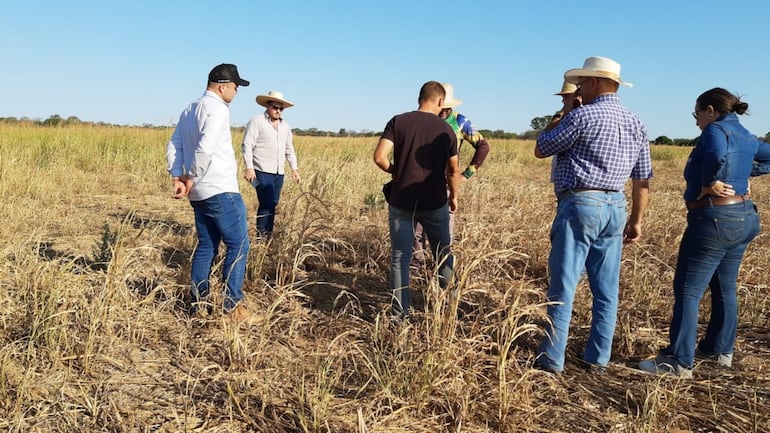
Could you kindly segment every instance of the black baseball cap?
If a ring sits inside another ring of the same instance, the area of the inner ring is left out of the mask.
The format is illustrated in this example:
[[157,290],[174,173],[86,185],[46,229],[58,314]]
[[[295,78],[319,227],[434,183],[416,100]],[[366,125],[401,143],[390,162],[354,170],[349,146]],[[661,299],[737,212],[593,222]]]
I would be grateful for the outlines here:
[[209,74],[208,80],[209,82],[222,83],[233,82],[240,86],[249,86],[250,82],[241,78],[238,73],[237,66],[233,64],[223,63],[213,68]]

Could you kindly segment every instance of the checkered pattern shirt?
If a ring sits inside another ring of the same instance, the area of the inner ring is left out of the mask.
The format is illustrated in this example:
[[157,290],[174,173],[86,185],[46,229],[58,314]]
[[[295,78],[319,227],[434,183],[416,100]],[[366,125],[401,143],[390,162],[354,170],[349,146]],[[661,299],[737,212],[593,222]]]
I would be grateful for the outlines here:
[[636,115],[620,104],[619,99],[615,93],[599,95],[590,103],[572,110],[560,122],[554,129],[540,134],[537,140],[537,147],[542,154],[555,157],[553,172],[554,188],[557,196],[564,192],[575,189],[597,189],[623,191],[628,178],[637,179],[648,179],[652,177],[652,168],[649,143],[646,128]]

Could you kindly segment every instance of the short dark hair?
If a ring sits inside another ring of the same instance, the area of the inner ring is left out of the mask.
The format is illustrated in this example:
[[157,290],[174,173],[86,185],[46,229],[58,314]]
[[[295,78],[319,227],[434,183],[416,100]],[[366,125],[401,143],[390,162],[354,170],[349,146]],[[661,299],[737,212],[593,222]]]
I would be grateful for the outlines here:
[[439,81],[429,81],[424,83],[420,90],[419,98],[418,100],[420,103],[429,101],[440,98],[444,98],[446,96],[446,92],[444,88]]
[[724,114],[734,112],[741,115],[747,112],[748,108],[748,104],[740,100],[740,97],[733,94],[725,89],[716,87],[703,93],[697,98],[696,103],[697,109],[700,110],[710,105],[718,112]]

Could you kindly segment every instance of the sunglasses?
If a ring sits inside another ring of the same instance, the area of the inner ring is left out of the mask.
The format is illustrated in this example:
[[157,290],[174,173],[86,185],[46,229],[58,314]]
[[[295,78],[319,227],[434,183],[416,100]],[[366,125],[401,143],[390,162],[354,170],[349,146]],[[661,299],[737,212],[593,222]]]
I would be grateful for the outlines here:
[[285,107],[276,105],[270,104],[268,106],[273,109],[274,109],[278,111],[283,111]]

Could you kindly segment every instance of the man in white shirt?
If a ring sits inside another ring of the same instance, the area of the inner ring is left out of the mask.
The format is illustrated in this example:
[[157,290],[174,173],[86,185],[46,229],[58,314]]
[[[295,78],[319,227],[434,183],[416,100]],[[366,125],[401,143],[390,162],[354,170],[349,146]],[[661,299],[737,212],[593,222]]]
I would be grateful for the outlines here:
[[181,114],[178,123],[166,149],[168,169],[173,178],[173,192],[176,199],[188,197],[194,212],[198,243],[192,258],[191,281],[191,314],[195,314],[202,303],[206,302],[210,313],[209,292],[209,280],[221,240],[226,245],[226,252],[222,269],[222,279],[225,286],[225,295],[222,307],[225,313],[232,313],[232,317],[237,320],[246,319],[249,314],[241,302],[244,297],[242,289],[249,246],[248,229],[245,206],[239,191],[236,160],[232,144],[229,105],[237,93],[239,87],[251,84],[239,76],[236,65],[230,64],[220,64],[212,69],[209,75],[207,89],[203,96],[189,104]]
[[282,117],[283,110],[294,105],[285,99],[281,92],[271,91],[266,95],[257,95],[256,102],[260,105],[266,107],[265,112],[252,118],[248,123],[245,130],[242,147],[244,161],[246,170],[244,178],[255,187],[259,203],[257,213],[256,225],[259,236],[263,238],[270,238],[273,231],[275,214],[284,182],[285,164],[288,161],[293,179],[298,183],[300,179],[296,156],[292,141],[292,133],[289,125]]

